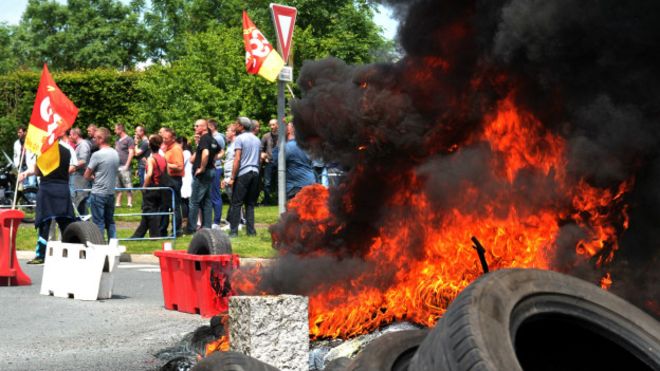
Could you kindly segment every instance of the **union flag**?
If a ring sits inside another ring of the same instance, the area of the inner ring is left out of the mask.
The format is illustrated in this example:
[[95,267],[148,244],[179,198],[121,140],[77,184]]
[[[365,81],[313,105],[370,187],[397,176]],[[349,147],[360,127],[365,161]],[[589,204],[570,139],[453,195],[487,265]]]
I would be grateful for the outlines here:
[[25,141],[25,147],[38,156],[37,165],[44,176],[48,174],[59,166],[59,159],[58,140],[66,131],[72,127],[78,113],[78,109],[59,88],[50,74],[45,63],[42,73]]
[[244,9],[243,14],[243,34],[246,53],[246,69],[249,74],[258,74],[271,82],[275,81],[285,64],[282,58],[263,35],[256,27]]

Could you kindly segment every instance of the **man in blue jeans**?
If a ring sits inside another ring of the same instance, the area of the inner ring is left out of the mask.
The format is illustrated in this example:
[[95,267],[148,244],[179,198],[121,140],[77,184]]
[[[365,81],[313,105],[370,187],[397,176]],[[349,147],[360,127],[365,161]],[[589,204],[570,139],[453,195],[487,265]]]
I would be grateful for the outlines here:
[[220,185],[223,177],[222,156],[224,155],[225,143],[225,137],[217,130],[218,126],[217,121],[213,119],[208,120],[209,131],[218,144],[219,148],[218,152],[213,160],[215,168],[215,172],[210,195],[214,214],[212,228],[218,228],[221,222],[223,202],[222,201],[222,194]]
[[192,155],[190,160],[193,164],[193,176],[192,193],[190,199],[188,229],[183,232],[190,235],[196,231],[190,226],[194,226],[197,219],[200,208],[202,212],[202,228],[211,228],[212,216],[212,206],[210,193],[215,175],[215,165],[214,160],[216,155],[220,149],[217,141],[213,138],[208,129],[208,124],[206,120],[201,119],[196,121],[194,126],[195,134],[200,137],[196,152]]
[[92,154],[87,168],[84,174],[85,178],[93,181],[91,193],[89,201],[92,217],[92,221],[98,226],[102,234],[107,230],[107,239],[116,238],[116,228],[114,220],[115,202],[115,187],[119,165],[119,156],[115,149],[109,146],[108,142],[111,135],[109,130],[105,128],[99,128],[93,135],[100,149]]

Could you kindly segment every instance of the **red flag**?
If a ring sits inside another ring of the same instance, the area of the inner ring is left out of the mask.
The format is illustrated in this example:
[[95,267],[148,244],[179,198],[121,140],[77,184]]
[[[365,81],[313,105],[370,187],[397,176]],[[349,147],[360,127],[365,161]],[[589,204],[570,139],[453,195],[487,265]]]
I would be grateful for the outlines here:
[[249,74],[258,74],[264,77],[270,81],[273,82],[284,66],[284,62],[281,57],[259,30],[255,26],[248,16],[245,10],[243,12],[243,31],[244,43],[246,51],[246,69]]
[[47,65],[44,65],[26,137],[25,146],[30,151],[43,158],[38,161],[39,169],[46,175],[60,164],[52,162],[56,159],[59,163],[59,155],[55,158],[55,153],[51,156],[41,156],[50,148],[57,144],[57,139],[61,137],[73,124],[78,114],[78,109],[66,96],[59,88],[54,81],[48,70]]

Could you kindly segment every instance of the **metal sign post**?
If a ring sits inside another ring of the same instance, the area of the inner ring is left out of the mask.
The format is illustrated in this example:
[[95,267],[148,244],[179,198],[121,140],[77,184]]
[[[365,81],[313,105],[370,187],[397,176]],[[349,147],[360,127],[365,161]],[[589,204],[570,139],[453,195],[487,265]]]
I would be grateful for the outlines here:
[[[287,124],[284,119],[285,113],[285,91],[286,83],[293,81],[293,74],[291,66],[285,66],[278,78],[277,120],[278,122],[278,146],[279,150],[278,159],[278,207],[280,215],[285,212],[286,200],[286,174],[285,151],[285,145],[287,141]],[[277,40],[278,50],[285,62],[289,60],[289,54],[297,10],[296,8],[270,3],[271,13],[277,34]]]
[[279,149],[278,156],[278,208],[279,214],[285,213],[286,195],[285,189],[286,181],[285,147],[287,136],[286,123],[284,122],[285,106],[285,102],[284,87],[287,82],[278,79],[277,116],[278,114],[278,142],[277,144]]

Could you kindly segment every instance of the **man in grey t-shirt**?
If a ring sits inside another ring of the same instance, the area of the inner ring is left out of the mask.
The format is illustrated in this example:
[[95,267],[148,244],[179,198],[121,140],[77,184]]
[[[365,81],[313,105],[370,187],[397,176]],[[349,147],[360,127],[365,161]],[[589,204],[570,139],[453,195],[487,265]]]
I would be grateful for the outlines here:
[[256,235],[254,215],[254,209],[258,197],[259,189],[259,164],[261,141],[251,132],[252,126],[251,121],[245,117],[239,117],[235,127],[237,135],[234,141],[234,161],[232,169],[232,175],[228,183],[233,188],[232,193],[230,223],[230,236],[237,236],[241,208],[244,203],[246,207],[246,227],[248,236]]
[[95,134],[96,143],[99,145],[99,150],[93,153],[91,157],[87,168],[84,175],[88,180],[93,180],[92,189],[90,197],[90,204],[93,222],[98,226],[102,234],[107,230],[107,239],[116,238],[116,228],[114,220],[115,202],[114,188],[116,183],[118,169],[120,164],[119,156],[115,150],[108,145],[110,134],[109,130],[105,128],[99,128]]

